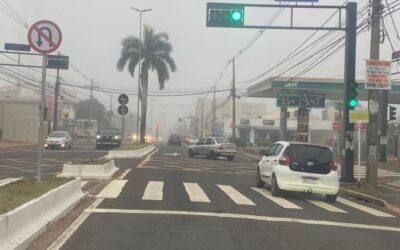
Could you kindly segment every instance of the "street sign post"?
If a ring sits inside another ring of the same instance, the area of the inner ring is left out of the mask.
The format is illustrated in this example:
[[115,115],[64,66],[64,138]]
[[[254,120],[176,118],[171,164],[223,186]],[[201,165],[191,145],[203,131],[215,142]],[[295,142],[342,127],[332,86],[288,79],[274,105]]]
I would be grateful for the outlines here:
[[20,51],[29,52],[31,51],[31,49],[30,45],[24,44],[7,43],[5,43],[4,48],[6,50]]
[[121,105],[124,105],[128,103],[129,101],[129,99],[127,95],[125,94],[121,94],[120,96],[119,94],[118,101]]
[[69,56],[55,55],[48,55],[47,66],[47,68],[54,69],[59,69],[68,70],[69,68]]
[[118,101],[121,105],[118,108],[118,112],[121,116],[121,128],[122,132],[123,140],[125,140],[125,116],[128,112],[128,108],[126,105],[129,101],[129,99],[127,95],[126,94],[122,94],[118,96]]
[[60,29],[58,25],[48,20],[40,20],[31,26],[28,32],[28,41],[30,46],[36,51],[43,54],[47,54],[52,52],[56,50],[60,47],[62,40],[62,34]]
[[358,127],[358,158],[357,175],[357,179],[359,185],[360,183],[360,175],[361,155],[361,136],[362,124],[364,123],[368,123],[369,121],[369,112],[368,110],[364,111],[354,110],[350,110],[349,113],[349,123],[356,123],[358,124],[357,129]]
[[128,107],[125,105],[120,105],[118,108],[118,112],[121,116],[125,116],[128,112]]
[[28,31],[28,35],[27,37],[30,47],[39,53],[43,54],[42,63],[42,74],[40,110],[40,123],[39,128],[38,151],[38,181],[41,181],[42,162],[43,148],[44,110],[45,89],[46,77],[46,73],[48,61],[48,57],[47,54],[52,52],[56,50],[60,47],[62,40],[62,34],[60,28],[54,23],[50,21],[46,20],[41,20],[36,22],[32,25]]

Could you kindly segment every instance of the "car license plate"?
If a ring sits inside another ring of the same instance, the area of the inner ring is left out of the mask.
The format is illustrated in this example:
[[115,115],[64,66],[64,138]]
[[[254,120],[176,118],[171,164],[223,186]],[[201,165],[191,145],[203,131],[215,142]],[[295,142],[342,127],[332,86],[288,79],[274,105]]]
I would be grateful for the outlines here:
[[318,178],[314,177],[302,177],[302,181],[303,183],[312,184],[318,184],[319,182]]

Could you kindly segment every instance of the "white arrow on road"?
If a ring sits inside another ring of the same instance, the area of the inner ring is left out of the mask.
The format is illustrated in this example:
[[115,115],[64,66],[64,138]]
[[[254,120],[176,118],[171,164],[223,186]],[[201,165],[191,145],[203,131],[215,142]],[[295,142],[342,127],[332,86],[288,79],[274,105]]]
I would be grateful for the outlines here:
[[173,153],[171,154],[165,154],[163,155],[170,156],[177,156],[180,154],[178,153]]

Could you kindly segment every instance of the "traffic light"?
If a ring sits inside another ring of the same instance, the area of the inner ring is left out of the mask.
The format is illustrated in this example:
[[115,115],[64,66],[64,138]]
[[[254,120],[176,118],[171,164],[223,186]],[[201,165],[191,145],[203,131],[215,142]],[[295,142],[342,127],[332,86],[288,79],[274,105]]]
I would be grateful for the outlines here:
[[349,109],[353,109],[358,105],[358,101],[356,97],[358,96],[358,94],[357,90],[358,84],[355,82],[351,82],[348,84],[347,93],[347,97],[348,105]]
[[397,112],[396,113],[397,108],[392,106],[389,106],[389,118],[390,122],[392,120],[396,120]]
[[240,27],[244,26],[244,6],[239,4],[215,3],[207,3],[207,27]]

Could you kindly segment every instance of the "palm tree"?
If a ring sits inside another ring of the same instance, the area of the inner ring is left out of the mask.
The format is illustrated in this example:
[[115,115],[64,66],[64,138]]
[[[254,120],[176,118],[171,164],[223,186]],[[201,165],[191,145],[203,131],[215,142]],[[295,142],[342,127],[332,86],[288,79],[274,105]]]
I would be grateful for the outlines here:
[[[172,52],[173,48],[169,41],[169,37],[167,33],[155,33],[154,29],[146,25],[144,27],[144,38],[140,47],[140,39],[136,37],[132,36],[127,37],[122,40],[121,56],[118,61],[117,65],[117,69],[122,72],[126,65],[128,70],[132,77],[133,77],[137,65],[141,62],[141,90],[139,94],[142,103],[141,110],[140,141],[141,143],[145,143],[146,125],[147,99],[148,91],[148,74],[149,70],[156,71],[158,78],[159,86],[160,90],[164,89],[166,80],[169,80],[169,72],[175,72],[177,69],[176,65],[170,54]],[[141,57],[139,60],[139,49],[141,47]]]

